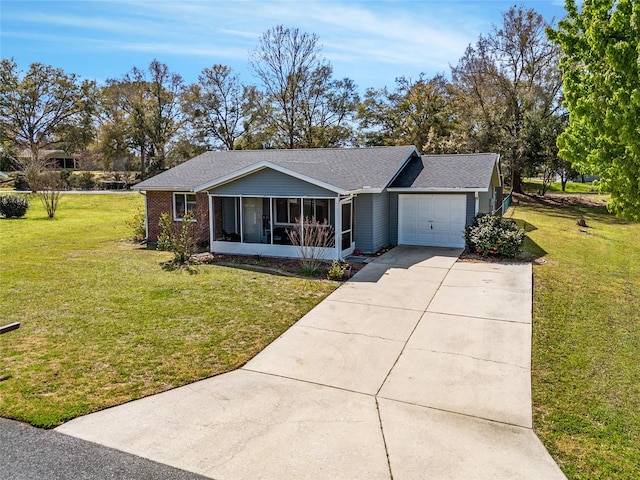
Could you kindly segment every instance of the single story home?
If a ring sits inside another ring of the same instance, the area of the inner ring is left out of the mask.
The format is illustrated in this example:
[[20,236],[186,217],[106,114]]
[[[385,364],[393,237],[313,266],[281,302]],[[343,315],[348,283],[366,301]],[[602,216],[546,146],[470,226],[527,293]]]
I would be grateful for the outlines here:
[[158,240],[160,214],[167,212],[175,222],[182,222],[187,211],[194,214],[198,243],[216,253],[298,257],[300,253],[288,235],[300,219],[314,219],[320,223],[316,228],[328,228],[330,239],[322,253],[325,259],[341,259],[357,250],[363,253],[373,253],[386,246],[402,244],[450,247],[464,247],[464,229],[478,212],[492,212],[502,201],[502,185],[498,153],[451,155],[421,155],[414,146],[391,146],[387,147],[236,151],[217,151],[207,152],[134,186],[146,195],[147,239],[152,243]]
[[[67,154],[64,150],[56,149],[42,149],[39,153],[41,159],[46,160],[49,167],[55,169],[70,169],[77,170],[79,167],[79,162],[78,155],[73,155]],[[17,154],[22,158],[29,159],[31,156],[31,151],[28,149],[24,149]]]

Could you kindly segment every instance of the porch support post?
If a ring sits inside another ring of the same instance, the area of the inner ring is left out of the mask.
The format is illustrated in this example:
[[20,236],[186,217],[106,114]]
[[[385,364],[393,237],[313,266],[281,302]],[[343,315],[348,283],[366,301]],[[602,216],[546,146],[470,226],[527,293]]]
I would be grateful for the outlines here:
[[478,214],[479,212],[479,193],[477,190],[475,193],[475,209],[474,216]]
[[213,197],[210,195],[208,195],[209,211],[209,224],[210,222],[209,229],[209,251],[213,253],[214,230],[214,220],[215,214],[213,206]]
[[148,202],[148,198],[145,191],[144,195],[145,197],[145,231],[147,242],[149,238],[149,219]]
[[336,252],[336,259],[341,261],[342,243],[342,215],[341,217],[342,209],[341,200],[340,196],[337,196],[334,203],[335,213],[335,231],[334,235],[335,237],[334,241]]

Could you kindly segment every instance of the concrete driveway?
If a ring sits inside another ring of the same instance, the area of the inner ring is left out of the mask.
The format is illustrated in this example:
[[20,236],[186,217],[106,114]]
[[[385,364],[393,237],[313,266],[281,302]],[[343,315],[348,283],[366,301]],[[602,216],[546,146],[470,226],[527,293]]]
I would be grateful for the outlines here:
[[530,375],[532,276],[530,264],[456,262],[461,250],[398,246],[365,267],[241,369],[71,421],[59,427],[58,431],[212,478],[234,480],[299,478],[312,479],[561,479],[565,478],[532,430]]

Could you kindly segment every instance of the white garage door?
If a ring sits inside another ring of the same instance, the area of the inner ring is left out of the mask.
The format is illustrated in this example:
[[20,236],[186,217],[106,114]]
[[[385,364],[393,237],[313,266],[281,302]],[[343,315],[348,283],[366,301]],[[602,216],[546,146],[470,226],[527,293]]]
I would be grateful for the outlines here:
[[399,222],[398,231],[399,237],[398,244],[449,247],[464,247],[465,243],[464,236],[466,213],[466,195],[412,194],[403,194],[399,196],[398,209],[398,216]]

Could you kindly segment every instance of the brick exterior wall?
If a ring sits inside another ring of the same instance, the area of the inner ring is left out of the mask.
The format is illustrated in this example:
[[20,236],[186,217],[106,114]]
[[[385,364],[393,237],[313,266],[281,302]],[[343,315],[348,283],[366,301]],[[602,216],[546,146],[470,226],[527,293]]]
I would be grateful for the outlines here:
[[[168,213],[173,219],[173,193],[164,191],[146,191],[146,206],[148,230],[148,242],[152,244],[156,242],[160,232],[159,225],[159,220],[162,213]],[[196,193],[196,240],[199,247],[208,247],[209,243],[209,206],[207,193]],[[183,222],[172,222],[176,228],[180,228]]]

